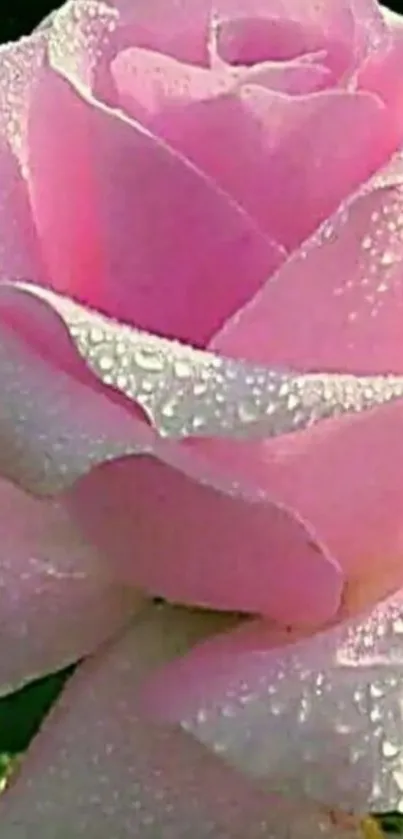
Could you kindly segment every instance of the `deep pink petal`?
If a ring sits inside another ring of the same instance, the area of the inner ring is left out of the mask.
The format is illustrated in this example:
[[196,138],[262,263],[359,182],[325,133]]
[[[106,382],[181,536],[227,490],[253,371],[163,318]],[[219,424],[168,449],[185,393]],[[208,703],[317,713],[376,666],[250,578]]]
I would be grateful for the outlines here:
[[379,606],[371,613],[342,626],[293,643],[281,643],[270,627],[257,622],[203,643],[188,655],[157,672],[143,689],[143,706],[149,717],[178,722],[237,767],[294,796],[309,795],[318,801],[358,812],[390,811],[401,807],[402,795],[401,761],[403,748],[402,728],[403,606],[402,593]]
[[[112,70],[120,104],[132,117],[141,121],[209,175],[247,211],[269,235],[288,248],[294,248],[314,230],[337,206],[341,200],[374,172],[392,150],[392,136],[386,123],[386,111],[380,100],[370,94],[333,91],[295,98],[278,94],[259,85],[259,74],[265,71],[258,69],[232,83],[224,71],[209,74],[206,70],[190,67],[142,50],[130,49],[116,57]],[[345,143],[345,124],[351,127],[349,142]],[[308,64],[299,73],[312,71],[313,67]],[[231,153],[227,153],[229,135],[231,139]]]
[[[36,101],[30,117],[30,149],[29,176],[32,205],[53,286],[101,309],[113,316],[150,330],[203,344],[226,318],[255,292],[279,262],[281,251],[261,234],[240,208],[222,193],[215,185],[140,126],[99,105],[74,89],[68,81],[48,69],[36,89]],[[56,195],[64,195],[57,212],[53,212]]]
[[106,639],[128,623],[138,605],[138,597],[135,592],[114,582],[102,559],[84,540],[71,520],[61,502],[35,500],[5,481],[0,481],[0,621],[1,625],[0,658],[0,694],[16,689],[25,682],[63,667],[93,650]]
[[28,830],[30,839],[54,839],[55,835],[68,839],[109,838],[130,839],[229,839],[254,839],[275,835],[277,839],[309,839],[323,831],[331,839],[358,839],[358,826],[347,833],[333,825],[325,811],[304,801],[290,801],[254,786],[208,752],[194,739],[175,726],[153,725],[138,711],[136,696],[142,681],[152,667],[186,648],[194,631],[195,618],[153,610],[134,625],[132,631],[82,668],[73,678],[31,749],[15,782],[0,800],[0,825],[8,839],[21,839]]
[[289,367],[303,371],[314,370],[348,371],[355,373],[384,373],[400,372],[403,368],[401,333],[403,301],[403,158],[400,152],[369,184],[346,201],[336,213],[265,285],[250,303],[230,320],[212,342],[212,347],[219,352],[268,364]]
[[148,458],[124,460],[96,470],[76,486],[70,497],[71,506],[87,538],[97,545],[117,575],[154,594],[160,595],[172,601],[223,609],[266,614],[283,623],[319,624],[334,615],[339,606],[342,583],[337,567],[328,561],[302,523],[265,500],[252,502],[205,486],[173,468]]

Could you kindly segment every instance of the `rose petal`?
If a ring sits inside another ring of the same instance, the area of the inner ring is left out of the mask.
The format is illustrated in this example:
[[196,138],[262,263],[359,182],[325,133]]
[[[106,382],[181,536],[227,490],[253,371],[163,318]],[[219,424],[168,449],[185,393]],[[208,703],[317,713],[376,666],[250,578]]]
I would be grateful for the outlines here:
[[403,85],[400,71],[403,51],[403,30],[402,19],[400,15],[394,14],[385,8],[383,10],[388,26],[389,37],[385,39],[385,43],[372,51],[357,72],[356,83],[358,88],[369,90],[377,94],[386,103],[388,110],[388,120],[390,127],[394,127],[396,133],[397,143],[401,144],[403,133],[402,104],[403,100]]
[[[223,70],[210,73],[204,69],[181,64],[168,57],[132,48],[120,53],[111,66],[119,103],[133,119],[139,120],[209,175],[248,212],[269,235],[289,249],[294,248],[304,239],[335,209],[342,198],[372,174],[392,149],[391,138],[385,124],[385,109],[380,100],[371,94],[331,91],[294,99],[260,87],[258,73],[264,73],[263,67],[242,75],[236,80]],[[351,125],[351,136],[347,147],[344,141],[345,123]],[[297,69],[296,84],[300,75],[315,68],[306,65]],[[227,148],[227,137],[231,135],[231,155]],[[277,74],[286,73],[279,66]],[[300,212],[294,213],[295,206],[300,207]]]
[[46,274],[41,257],[39,244],[31,213],[26,185],[23,180],[17,159],[1,136],[0,127],[0,275],[17,277],[21,279],[28,276],[37,281],[41,280]]
[[[224,508],[233,494],[241,505],[264,504],[257,516],[263,516],[266,503],[269,517],[273,514],[280,524],[285,512],[293,514],[293,525],[276,528],[275,556],[282,557],[285,551],[292,568],[303,550],[308,567],[316,568],[332,554],[343,567],[349,578],[345,608],[356,608],[402,584],[400,511],[402,491],[399,471],[394,466],[401,434],[402,382],[399,378],[288,375],[225,360],[126,328],[38,287],[13,285],[11,297],[23,293],[34,309],[44,299],[63,319],[81,355],[105,387],[105,392],[94,393],[89,381],[78,382],[29,356],[27,349],[6,345],[3,390],[8,395],[3,407],[3,458],[0,462],[2,473],[37,493],[60,491],[97,464],[128,454],[147,452],[180,472],[178,479],[184,492],[186,481],[180,475],[219,491]],[[122,393],[147,411],[161,435],[198,435],[197,445],[190,448],[159,439],[145,423],[114,396]],[[332,580],[327,598],[314,606],[314,612],[337,602],[333,563],[321,571]],[[287,602],[279,606],[274,589],[270,609],[288,611]],[[247,439],[247,445],[231,445],[227,439],[232,435]],[[255,435],[278,437],[253,446]],[[320,424],[319,419],[344,413],[344,418]],[[290,602],[296,604],[292,579],[288,578]],[[43,448],[32,430],[39,426],[43,433]],[[31,398],[32,388],[47,395],[46,399]],[[303,615],[311,597],[298,602]],[[134,566],[124,553],[124,567],[133,570]],[[307,431],[296,435],[289,432],[298,427]],[[190,578],[192,592],[199,573]],[[235,608],[251,608],[242,601]],[[385,402],[398,400],[387,408]],[[210,439],[221,434],[221,441]],[[372,411],[376,404],[385,406]]]
[[172,4],[167,4],[165,0],[151,0],[147,3],[134,3],[130,0],[110,0],[110,4],[119,12],[120,21],[122,26],[119,35],[123,38],[127,37],[125,30],[130,32],[131,42],[143,47],[169,54],[180,60],[207,66],[209,58],[208,49],[210,15],[212,10],[212,0],[180,0]]
[[139,422],[101,394],[94,391],[42,359],[13,331],[2,325],[0,332],[0,379],[2,398],[0,405],[0,474],[29,491],[39,495],[59,493],[93,466],[114,457],[152,450],[153,437],[145,423]]
[[217,750],[227,761],[249,773],[265,779],[266,784],[295,796],[307,795],[318,801],[359,812],[396,810],[402,807],[403,765],[402,715],[403,621],[403,597],[402,592],[367,616],[292,644],[277,646],[270,627],[257,623],[201,645],[181,660],[165,668],[151,678],[143,693],[144,707],[148,714],[163,720],[179,721],[202,741]]
[[[269,612],[286,620],[323,621],[338,610],[341,582],[337,567],[318,552],[303,524],[259,497],[252,497],[220,478],[213,465],[199,460],[187,449],[158,442],[147,425],[105,396],[46,362],[14,332],[4,327],[1,333],[0,352],[1,385],[4,397],[0,414],[0,472],[36,494],[60,492],[99,463],[133,453],[150,453],[165,460],[170,467],[148,460],[121,462],[115,474],[126,475],[133,501],[129,512],[120,488],[111,500],[109,490],[112,485],[110,475],[105,490],[102,471],[89,478],[88,504],[95,516],[95,539],[99,538],[99,505],[122,503],[121,509],[107,519],[110,526],[101,547],[103,556],[110,569],[137,585],[143,583],[154,592],[167,593],[175,600],[183,599],[231,608]],[[291,569],[295,569],[295,579],[278,574],[277,587],[271,583],[271,569],[281,558],[285,551]],[[317,599],[307,581],[314,578],[322,597]],[[160,495],[159,481],[163,478],[172,494]],[[120,536],[134,525],[138,528],[126,543]],[[82,516],[85,491],[74,511]],[[94,524],[88,509],[84,517],[86,528]],[[182,528],[187,515],[192,517],[188,528]],[[160,536],[166,531],[167,544],[162,544]],[[206,574],[210,562],[215,573]],[[201,540],[195,554],[195,538]],[[251,543],[254,547],[253,561],[250,555]],[[228,575],[232,580],[232,588],[228,588]],[[162,549],[164,562],[158,562]],[[154,518],[158,525],[149,527]],[[199,530],[196,538],[192,527]]]
[[285,366],[307,371],[322,370],[358,373],[399,373],[403,368],[403,355],[401,351],[401,316],[403,304],[402,264],[403,254],[403,154],[399,154],[361,190],[347,200],[330,220],[269,280],[258,294],[224,326],[211,343],[212,348],[219,352],[269,364]]
[[350,0],[350,6],[354,22],[354,42],[356,65],[357,66],[373,53],[381,50],[388,40],[388,29],[386,24],[385,26],[384,7],[376,0]]
[[331,76],[329,69],[317,60],[308,61],[304,55],[301,60],[296,59],[284,62],[265,62],[250,69],[245,80],[279,92],[294,95],[305,95],[330,86]]
[[403,536],[401,514],[403,494],[403,477],[395,462],[401,450],[403,422],[403,406],[401,402],[365,414],[325,422],[315,428],[272,441],[239,445],[225,441],[197,441],[196,450],[200,455],[212,460],[220,474],[243,485],[251,486],[301,517],[325,552],[334,558],[343,570],[346,580],[343,602],[343,614],[354,613],[403,586]]
[[280,0],[251,0],[247,3],[243,0],[215,0],[216,24],[222,20],[221,49],[227,52],[228,57],[236,60],[241,58],[253,60],[266,49],[266,59],[269,51],[278,58],[285,55],[293,55],[324,48],[327,53],[326,64],[332,69],[335,81],[341,75],[354,69],[372,49],[380,47],[386,37],[383,17],[377,0],[346,0],[342,2],[306,3],[302,0],[289,0],[285,3]]
[[326,814],[304,802],[290,802],[254,787],[202,748],[194,739],[175,727],[155,725],[146,721],[136,708],[136,691],[151,667],[186,644],[187,626],[192,627],[192,617],[167,620],[154,611],[133,625],[133,630],[103,654],[87,664],[71,680],[60,702],[31,748],[15,782],[0,800],[0,824],[9,839],[22,839],[28,829],[31,839],[54,839],[56,829],[60,838],[77,839],[94,835],[99,839],[113,835],[122,839],[153,839],[157,836],[166,839],[241,839],[275,835],[277,839],[305,839],[323,830],[329,838],[358,836],[358,829],[345,832],[334,826]]
[[[38,302],[43,301],[59,316],[67,329],[74,346],[98,380],[108,387],[111,396],[122,393],[135,406],[141,406],[161,437],[173,438],[200,437],[239,437],[248,439],[274,437],[312,426],[325,418],[360,413],[403,398],[403,376],[360,376],[339,374],[295,374],[264,367],[245,364],[131,328],[76,303],[68,298],[32,284],[15,283],[14,294],[32,295]],[[10,294],[10,289],[3,285],[2,291]]]
[[27,118],[37,77],[44,65],[47,45],[47,33],[40,32],[22,38],[18,41],[0,45],[0,78],[1,82],[0,93],[0,125],[1,133],[7,141],[20,162],[26,162],[24,156],[24,145],[26,141]]
[[[329,561],[302,522],[263,499],[259,502],[218,491],[186,476],[180,471],[149,458],[140,458],[136,461],[125,459],[95,471],[77,485],[70,496],[70,506],[87,539],[96,545],[115,574],[126,581],[168,600],[213,608],[265,614],[282,623],[303,624],[319,624],[333,616],[338,610],[343,582],[336,565]],[[125,501],[130,497],[130,510]]]
[[38,36],[23,39],[16,44],[0,45],[0,275],[7,275],[21,278],[29,276],[38,281],[46,276],[40,250],[40,245],[32,217],[27,188],[22,169],[23,160],[21,150],[25,130],[26,112],[30,98],[32,85],[43,60],[44,52],[44,40]]
[[4,481],[0,481],[0,613],[1,631],[0,654],[0,694],[15,690],[27,681],[61,668],[94,650],[102,642],[128,623],[138,604],[138,595],[114,582],[95,550],[85,543],[61,502],[35,500]]
[[[30,118],[30,187],[34,216],[44,244],[44,251],[53,286],[106,311],[113,316],[159,333],[168,334],[203,345],[222,321],[251,295],[279,262],[280,250],[266,240],[237,206],[191,166],[141,127],[74,90],[70,83],[49,69],[36,89],[36,104]],[[54,195],[65,196],[58,213],[54,214]],[[204,256],[194,260],[194,252]],[[217,288],[217,271],[221,282]]]
[[[230,64],[253,66],[266,60],[285,61],[322,48],[326,48],[326,63],[334,83],[351,61],[352,47],[352,21],[345,4],[341,4],[346,15],[343,23],[344,37],[337,37],[338,33],[321,30],[306,8],[303,20],[298,20],[299,15],[293,16],[296,3],[289,18],[287,14],[291,4],[283,5],[280,14],[267,3],[260,16],[253,16],[253,8],[234,18],[220,20],[220,12],[216,11],[217,20],[215,24],[216,31],[217,53],[222,59]],[[335,8],[336,4],[328,4],[328,8]]]

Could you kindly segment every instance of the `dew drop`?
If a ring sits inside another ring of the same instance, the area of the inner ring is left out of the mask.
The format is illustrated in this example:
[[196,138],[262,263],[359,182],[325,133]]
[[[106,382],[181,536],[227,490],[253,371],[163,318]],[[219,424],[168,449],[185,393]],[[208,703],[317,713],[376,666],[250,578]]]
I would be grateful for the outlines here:
[[206,423],[206,419],[203,416],[199,415],[195,415],[192,419],[192,427],[194,431],[200,430],[204,427]]
[[387,250],[381,255],[380,260],[380,264],[383,266],[389,266],[393,264],[397,259],[396,255],[392,253],[393,252]]
[[139,348],[135,350],[135,361],[140,368],[149,372],[162,372],[164,367],[162,359],[154,350],[143,348]]
[[393,777],[395,782],[397,786],[400,791],[403,791],[403,771],[401,770],[395,770],[393,773]]
[[89,338],[90,342],[95,344],[100,343],[104,340],[105,337],[103,332],[100,328],[96,327],[92,327],[89,332]]
[[[369,688],[370,696],[374,698],[380,698],[384,696],[385,691],[384,687],[379,684],[375,682],[371,683]],[[371,640],[371,646],[372,644],[372,638]]]
[[195,396],[200,396],[205,394],[207,390],[207,386],[206,382],[196,382],[193,388],[193,392]]
[[393,632],[399,635],[403,634],[403,618],[397,618],[393,623]]
[[181,379],[185,379],[191,377],[192,371],[191,365],[187,362],[182,360],[177,360],[174,364],[174,372],[177,378]]
[[166,402],[161,406],[161,413],[164,418],[168,419],[172,419],[175,415],[177,408],[177,400],[172,398]]
[[396,757],[399,753],[400,749],[394,744],[387,740],[384,740],[381,747],[383,756],[386,758],[391,758]]
[[99,359],[99,367],[101,371],[105,372],[110,371],[112,370],[114,365],[113,358],[109,355],[102,355]]
[[243,401],[239,403],[237,407],[238,416],[241,422],[246,424],[252,422],[256,420],[259,414],[259,412],[256,405],[250,402]]

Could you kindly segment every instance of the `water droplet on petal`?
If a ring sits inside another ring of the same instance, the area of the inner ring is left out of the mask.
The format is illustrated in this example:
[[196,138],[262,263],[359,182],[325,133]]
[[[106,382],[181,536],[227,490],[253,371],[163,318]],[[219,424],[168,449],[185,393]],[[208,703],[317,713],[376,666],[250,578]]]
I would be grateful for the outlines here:
[[259,414],[256,405],[249,401],[243,401],[238,404],[237,409],[239,418],[241,422],[246,424],[252,422],[256,420]]
[[384,740],[381,745],[382,753],[385,758],[391,758],[396,757],[399,753],[400,749],[394,744],[387,740]]

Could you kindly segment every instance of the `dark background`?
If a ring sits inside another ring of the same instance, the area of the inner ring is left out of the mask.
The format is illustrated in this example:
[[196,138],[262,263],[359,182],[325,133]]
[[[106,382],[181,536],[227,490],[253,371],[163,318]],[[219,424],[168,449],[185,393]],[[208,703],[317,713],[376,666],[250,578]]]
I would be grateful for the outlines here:
[[[29,740],[37,728],[43,716],[60,690],[66,678],[70,675],[71,671],[66,671],[62,674],[50,677],[39,682],[15,694],[0,701],[0,752],[19,752],[25,748]],[[54,4],[48,0],[0,0],[0,43],[15,39],[23,34],[27,34],[54,8]],[[387,5],[399,11],[399,4],[392,0]],[[133,2],[147,2],[147,0],[133,0]]]

